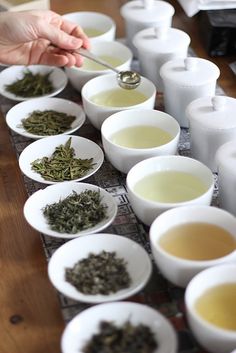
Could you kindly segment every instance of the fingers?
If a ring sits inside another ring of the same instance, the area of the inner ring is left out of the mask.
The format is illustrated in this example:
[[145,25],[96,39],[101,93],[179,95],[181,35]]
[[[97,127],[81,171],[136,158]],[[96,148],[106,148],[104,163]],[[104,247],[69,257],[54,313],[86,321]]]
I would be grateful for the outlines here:
[[58,47],[66,50],[77,49],[83,46],[83,40],[80,38],[75,37],[70,35],[58,28],[50,24],[45,24],[45,22],[40,19],[37,25],[39,36],[40,37],[48,40],[53,44]]
[[75,37],[80,38],[83,40],[83,47],[87,49],[91,48],[90,47],[90,41],[88,37],[80,26],[67,20],[63,20],[62,24],[61,25],[61,29],[67,33]]
[[[76,54],[72,54],[64,51],[50,50],[49,51],[43,52],[40,58],[38,58],[37,63],[44,65],[57,66],[64,67],[81,66],[83,62],[83,58],[80,55]],[[34,64],[33,62],[30,64]]]

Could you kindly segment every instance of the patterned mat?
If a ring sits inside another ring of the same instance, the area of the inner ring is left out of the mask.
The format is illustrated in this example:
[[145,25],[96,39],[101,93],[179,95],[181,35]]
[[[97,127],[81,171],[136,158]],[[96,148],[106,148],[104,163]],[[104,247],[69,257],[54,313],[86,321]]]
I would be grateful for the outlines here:
[[[132,297],[128,298],[129,301],[144,303],[158,310],[171,321],[176,330],[179,340],[179,353],[207,353],[199,347],[188,328],[186,321],[184,304],[183,300],[184,294],[184,290],[173,285],[163,278],[153,262],[153,271],[150,281],[142,291]],[[149,254],[153,261],[148,238],[148,227],[144,226],[136,217],[129,202],[127,195],[125,180],[126,176],[115,169],[109,162],[105,160],[101,168],[91,177],[85,181],[94,184],[103,188],[113,195],[117,202],[118,206],[118,213],[113,223],[104,232],[118,234],[130,238],[143,246]],[[78,313],[90,306],[70,299],[58,293],[60,305],[65,322],[69,321]],[[88,138],[92,140],[102,147],[100,132],[95,129],[87,120],[84,125],[74,134]],[[65,240],[52,238],[48,236],[41,234],[42,242],[47,260],[49,260],[55,250],[65,242]],[[18,158],[20,154],[26,146],[33,142],[32,140],[17,134],[9,130],[11,140]],[[188,129],[184,128],[181,132],[180,140],[178,148],[178,154],[186,156],[191,156],[190,150],[189,133]],[[68,84],[65,90],[57,96],[81,104],[81,95]],[[24,176],[24,181],[27,192],[29,196],[38,190],[46,187],[47,185],[38,183]],[[0,105],[3,115],[16,103],[6,98],[0,96]],[[218,200],[217,175],[215,175],[215,186],[212,205],[218,206]],[[162,96],[157,94],[156,109],[160,110],[164,110]],[[217,87],[217,94],[223,95],[224,93],[220,87]],[[133,62],[133,68],[138,69],[138,62]],[[0,66],[0,70],[5,68]]]

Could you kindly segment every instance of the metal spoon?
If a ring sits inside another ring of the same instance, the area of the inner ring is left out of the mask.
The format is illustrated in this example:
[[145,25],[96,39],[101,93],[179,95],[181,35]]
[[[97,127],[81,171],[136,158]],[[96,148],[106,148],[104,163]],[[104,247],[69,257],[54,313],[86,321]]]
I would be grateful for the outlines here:
[[77,52],[77,53],[98,63],[112,70],[117,73],[117,79],[118,83],[122,88],[130,90],[133,89],[137,88],[141,82],[141,77],[137,72],[126,70],[128,71],[120,71],[98,57],[87,50],[83,48],[80,48]]

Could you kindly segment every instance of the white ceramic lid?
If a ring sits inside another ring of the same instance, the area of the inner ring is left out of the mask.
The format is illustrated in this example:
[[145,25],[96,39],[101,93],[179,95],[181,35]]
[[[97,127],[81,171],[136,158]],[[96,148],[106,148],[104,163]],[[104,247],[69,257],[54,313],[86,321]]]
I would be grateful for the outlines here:
[[134,36],[133,41],[134,46],[138,49],[149,52],[162,54],[166,53],[170,53],[174,52],[182,47],[187,47],[190,43],[190,38],[187,33],[178,29],[166,27],[152,27],[143,30],[139,32]]
[[223,167],[226,171],[228,170],[230,174],[236,175],[236,141],[234,140],[231,141],[227,142],[219,147],[216,154],[216,164],[219,166]]
[[183,87],[193,87],[206,84],[215,80],[219,77],[220,73],[219,68],[215,64],[208,60],[196,57],[188,57],[184,59],[176,59],[169,61],[162,66],[160,70],[160,75],[164,81],[166,79],[176,84]]
[[232,128],[236,128],[236,114],[235,116],[236,108],[236,99],[231,97],[223,96],[216,96],[212,97],[205,97],[199,98],[191,102],[188,106],[186,110],[186,114],[189,120],[193,120],[205,128],[215,130],[224,130]]
[[173,6],[168,3],[164,1],[152,0],[134,0],[128,2],[121,7],[121,15],[128,20],[131,20],[135,22],[150,23],[162,20],[167,18],[172,17],[175,11]]

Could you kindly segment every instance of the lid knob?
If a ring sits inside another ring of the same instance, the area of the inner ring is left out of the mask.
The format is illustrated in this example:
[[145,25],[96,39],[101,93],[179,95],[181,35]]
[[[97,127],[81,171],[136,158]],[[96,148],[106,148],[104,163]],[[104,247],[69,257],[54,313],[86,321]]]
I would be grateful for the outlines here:
[[224,109],[226,101],[224,96],[213,96],[211,102],[212,100],[213,109],[217,111],[222,110]]
[[154,27],[154,29],[155,35],[157,39],[165,39],[167,36],[168,27],[164,26],[160,27]]
[[188,57],[185,59],[184,60],[185,69],[188,71],[193,71],[196,67],[197,62],[196,58],[190,57]]
[[153,7],[154,0],[143,0],[143,6],[145,9],[149,9]]

